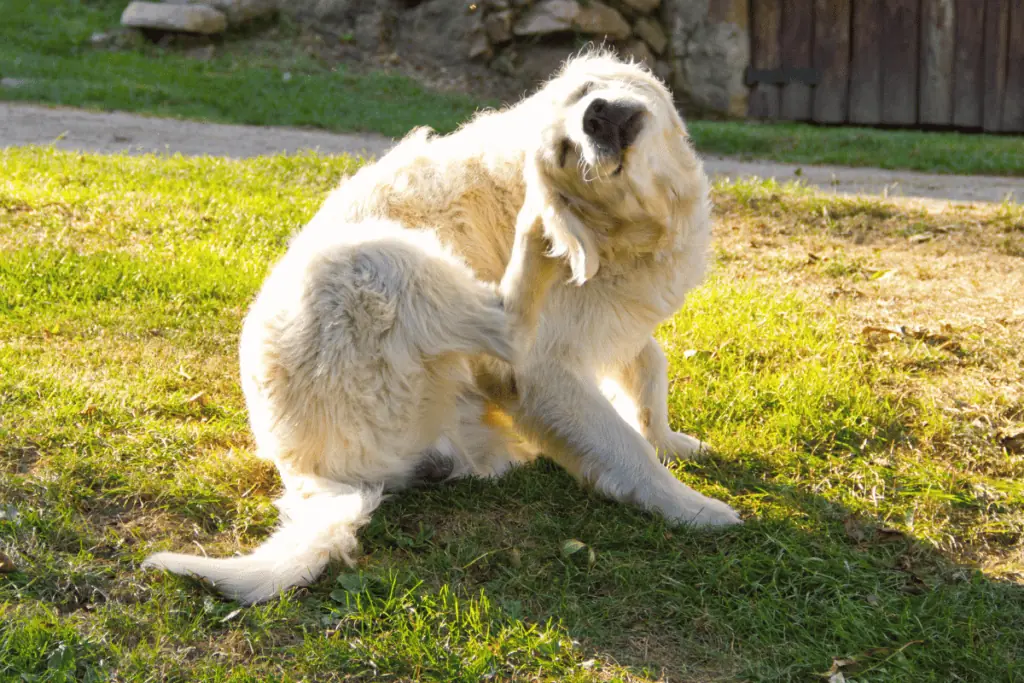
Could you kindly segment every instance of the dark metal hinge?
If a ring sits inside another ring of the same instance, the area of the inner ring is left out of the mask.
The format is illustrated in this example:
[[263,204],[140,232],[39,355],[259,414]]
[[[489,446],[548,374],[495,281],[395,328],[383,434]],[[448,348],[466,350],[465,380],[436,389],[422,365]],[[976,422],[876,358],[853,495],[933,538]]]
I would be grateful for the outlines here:
[[745,73],[745,82],[747,86],[753,86],[759,84],[782,85],[790,83],[800,83],[812,86],[817,85],[821,79],[821,71],[815,68],[787,67],[772,69],[756,69],[748,66]]

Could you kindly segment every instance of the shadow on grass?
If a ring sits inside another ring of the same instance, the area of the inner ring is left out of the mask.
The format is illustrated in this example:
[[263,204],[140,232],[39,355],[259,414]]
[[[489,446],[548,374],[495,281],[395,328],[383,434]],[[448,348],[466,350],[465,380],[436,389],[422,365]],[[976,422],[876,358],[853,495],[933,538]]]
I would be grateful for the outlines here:
[[[435,489],[408,492],[386,503],[365,532],[362,573],[378,580],[387,575],[427,593],[446,591],[465,597],[484,595],[503,615],[496,620],[522,620],[534,624],[554,623],[581,646],[585,656],[614,661],[647,675],[675,680],[733,678],[806,680],[831,668],[869,680],[1010,680],[1020,675],[1021,629],[1024,624],[1024,586],[987,579],[975,570],[952,563],[927,544],[849,515],[843,509],[815,495],[772,484],[742,471],[720,472],[738,496],[758,497],[766,515],[717,534],[668,528],[662,520],[588,494],[551,463],[542,461],[495,482],[461,481]],[[353,575],[343,570],[313,587],[312,594],[325,597]]]
[[[146,643],[145,629],[164,629],[182,642],[252,637],[253,628],[268,634],[252,654],[261,666],[287,659],[290,668],[313,675],[330,670],[370,679],[384,673],[421,680],[478,680],[484,674],[504,678],[575,672],[585,681],[613,662],[639,677],[672,680],[813,680],[816,674],[841,670],[849,680],[1014,680],[1021,675],[1024,586],[991,580],[972,568],[956,565],[925,543],[851,514],[816,494],[774,484],[758,473],[769,465],[744,457],[688,467],[758,508],[744,526],[713,533],[671,528],[661,519],[585,492],[561,469],[544,459],[496,481],[466,480],[405,492],[385,502],[363,534],[363,554],[355,571],[337,565],[313,585],[269,606],[250,608],[251,616],[228,624],[237,605],[214,600],[193,582],[136,573],[128,583],[113,570],[147,545],[128,544],[120,558],[85,560],[66,555],[36,576],[31,570],[7,577],[22,596],[55,606],[53,626],[94,610],[137,624],[118,637]],[[84,641],[77,645],[82,662],[111,656],[110,650]],[[18,637],[42,637],[46,629],[22,627]],[[30,554],[56,551],[29,543]],[[301,641],[282,637],[282,632],[304,633]],[[84,547],[97,541],[87,532],[80,539]],[[159,617],[134,613],[148,608],[159,612]],[[183,664],[180,674],[199,675]]]

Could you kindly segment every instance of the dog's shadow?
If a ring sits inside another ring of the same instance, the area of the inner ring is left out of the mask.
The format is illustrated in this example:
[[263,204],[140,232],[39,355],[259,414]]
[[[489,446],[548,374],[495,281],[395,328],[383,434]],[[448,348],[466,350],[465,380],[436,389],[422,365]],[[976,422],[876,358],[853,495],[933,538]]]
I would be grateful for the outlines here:
[[709,532],[668,526],[661,518],[586,493],[560,468],[543,459],[497,480],[464,480],[401,493],[386,502],[362,534],[363,553],[358,572],[337,566],[309,590],[337,597],[338,584],[351,584],[352,579],[400,582],[425,595],[454,595],[470,601],[485,596],[496,631],[508,624],[555,628],[588,660],[618,663],[638,675],[679,680],[716,680],[740,677],[804,679],[831,669],[852,673],[868,669],[881,680],[939,672],[973,678],[975,661],[1008,662],[1020,654],[1024,591],[1020,585],[987,579],[975,570],[950,562],[930,545],[852,515],[819,496],[766,482],[751,469],[723,463],[692,467],[712,479],[727,480],[750,518],[744,526]]

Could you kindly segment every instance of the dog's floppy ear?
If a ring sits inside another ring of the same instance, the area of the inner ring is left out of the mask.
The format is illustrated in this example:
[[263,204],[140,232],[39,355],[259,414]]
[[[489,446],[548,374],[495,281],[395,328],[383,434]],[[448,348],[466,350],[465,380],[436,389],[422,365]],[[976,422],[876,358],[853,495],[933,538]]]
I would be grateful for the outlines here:
[[599,253],[592,233],[587,227],[569,208],[565,200],[544,183],[539,168],[533,167],[526,170],[526,196],[517,221],[533,221],[538,215],[542,219],[545,236],[551,244],[551,257],[567,257],[572,273],[571,282],[579,286],[595,276],[599,268]]
[[542,214],[545,234],[552,245],[551,255],[558,257],[564,256],[568,258],[572,274],[571,282],[579,286],[595,276],[600,266],[597,247],[589,230],[569,209],[560,198],[556,197],[553,202],[544,207]]

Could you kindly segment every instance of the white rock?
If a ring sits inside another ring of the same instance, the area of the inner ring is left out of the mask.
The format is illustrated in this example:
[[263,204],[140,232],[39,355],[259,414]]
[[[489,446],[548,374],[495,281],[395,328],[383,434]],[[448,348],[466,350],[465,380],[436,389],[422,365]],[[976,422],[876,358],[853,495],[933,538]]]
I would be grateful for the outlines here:
[[484,32],[478,31],[472,35],[468,51],[468,55],[470,59],[488,59],[494,54],[487,36]]
[[633,33],[643,39],[656,54],[662,55],[668,43],[668,38],[661,26],[657,21],[647,17],[644,17],[637,20],[633,27]]
[[207,5],[224,13],[227,18],[229,25],[237,25],[272,14],[278,9],[278,0],[204,0],[201,4]]
[[542,0],[523,14],[515,25],[513,31],[518,36],[541,35],[572,30],[574,21],[581,9],[578,3],[574,0]]
[[621,0],[622,3],[637,12],[643,14],[649,13],[657,9],[661,2],[661,0]]
[[164,4],[189,5],[199,5],[211,7],[225,14],[229,25],[234,26],[259,18],[270,15],[278,9],[279,0],[164,0]]
[[596,0],[591,0],[586,6],[580,7],[573,22],[573,28],[580,32],[595,35],[603,35],[616,40],[620,40],[629,37],[632,31],[630,25],[617,10]]
[[513,14],[511,10],[504,10],[499,12],[489,14],[485,21],[485,26],[488,38],[493,44],[501,44],[512,40],[512,32]]
[[122,25],[131,27],[205,34],[223,33],[227,26],[226,16],[222,12],[203,5],[180,5],[149,2],[135,1],[130,3],[123,13],[121,19]]

